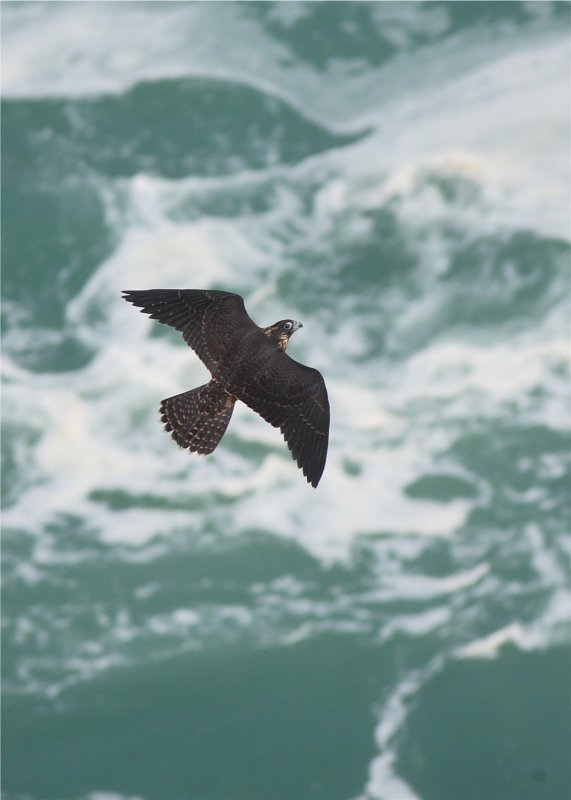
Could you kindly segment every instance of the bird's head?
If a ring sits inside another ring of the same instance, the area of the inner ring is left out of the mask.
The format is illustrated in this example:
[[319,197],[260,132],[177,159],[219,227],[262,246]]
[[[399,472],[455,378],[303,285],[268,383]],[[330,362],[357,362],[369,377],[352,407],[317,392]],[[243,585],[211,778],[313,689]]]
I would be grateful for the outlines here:
[[286,320],[281,320],[264,329],[265,334],[277,343],[280,348],[285,351],[290,337],[294,332],[303,326],[301,322],[290,319],[284,319]]

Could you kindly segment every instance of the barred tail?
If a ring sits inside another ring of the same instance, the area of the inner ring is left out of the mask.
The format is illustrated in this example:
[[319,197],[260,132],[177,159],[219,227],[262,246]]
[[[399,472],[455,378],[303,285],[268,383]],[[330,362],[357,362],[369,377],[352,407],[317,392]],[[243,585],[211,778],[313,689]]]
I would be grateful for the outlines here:
[[213,452],[225,432],[231,418],[236,399],[214,381],[211,382],[192,390],[163,400],[160,407],[161,419],[165,426],[165,430],[171,433],[172,438],[182,447],[187,448],[191,451],[206,455]]

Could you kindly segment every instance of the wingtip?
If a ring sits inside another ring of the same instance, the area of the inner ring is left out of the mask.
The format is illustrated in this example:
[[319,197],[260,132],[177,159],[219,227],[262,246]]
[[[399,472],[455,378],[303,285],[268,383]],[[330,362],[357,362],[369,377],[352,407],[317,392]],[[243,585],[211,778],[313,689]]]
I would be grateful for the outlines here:
[[313,474],[314,475],[307,474],[304,470],[304,474],[308,483],[314,488],[317,488],[322,476],[323,470],[317,475]]

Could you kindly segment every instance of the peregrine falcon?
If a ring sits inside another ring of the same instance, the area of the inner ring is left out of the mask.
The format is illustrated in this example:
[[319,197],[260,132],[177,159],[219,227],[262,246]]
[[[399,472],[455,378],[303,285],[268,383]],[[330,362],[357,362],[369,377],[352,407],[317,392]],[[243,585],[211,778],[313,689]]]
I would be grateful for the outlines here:
[[236,400],[241,400],[273,426],[279,428],[295,461],[311,485],[316,488],[323,473],[327,454],[330,414],[327,391],[321,372],[295,361],[285,353],[290,337],[303,324],[287,318],[265,328],[258,327],[246,312],[243,298],[233,293],[213,290],[151,289],[123,292],[124,299],[138,307],[153,319],[179,330],[187,344],[195,351],[211,373],[211,380],[205,385],[161,401],[160,412],[165,428],[179,445],[199,454],[209,454],[216,448],[230,421]]

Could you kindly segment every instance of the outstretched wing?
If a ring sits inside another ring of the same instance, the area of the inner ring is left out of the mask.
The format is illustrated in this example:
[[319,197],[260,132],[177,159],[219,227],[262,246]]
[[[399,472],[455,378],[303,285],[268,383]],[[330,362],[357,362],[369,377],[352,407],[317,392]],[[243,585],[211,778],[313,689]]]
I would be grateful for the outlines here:
[[181,332],[185,341],[197,354],[211,372],[215,371],[218,362],[231,343],[248,331],[258,327],[246,312],[243,299],[237,294],[222,291],[212,290],[151,289],[127,291],[123,292],[124,299],[141,309],[153,319],[173,327]]
[[258,413],[274,427],[279,427],[294,459],[311,485],[316,488],[323,472],[327,455],[330,415],[328,396],[324,380],[319,371],[296,362],[283,352],[276,350],[261,370],[254,370],[241,385],[232,387],[232,393]]

